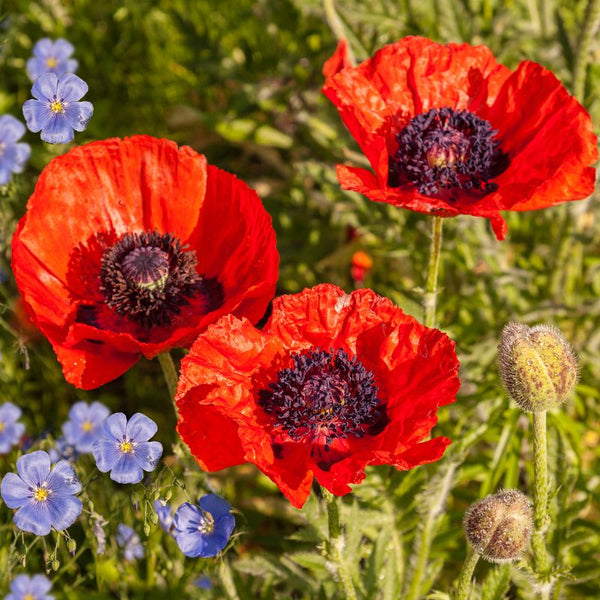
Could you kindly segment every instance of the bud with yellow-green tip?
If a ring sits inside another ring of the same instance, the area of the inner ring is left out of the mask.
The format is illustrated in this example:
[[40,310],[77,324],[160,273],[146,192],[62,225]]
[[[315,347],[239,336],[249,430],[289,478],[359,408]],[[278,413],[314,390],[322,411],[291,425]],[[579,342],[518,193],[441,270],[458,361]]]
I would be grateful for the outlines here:
[[505,490],[485,498],[471,505],[465,515],[463,522],[467,539],[476,553],[489,561],[501,563],[517,560],[522,556],[530,540],[533,528],[533,513],[531,503],[523,493],[517,490]]
[[499,365],[501,378],[510,396],[527,412],[538,412],[557,407],[567,399],[574,389],[578,375],[577,363],[572,348],[558,329],[548,325],[537,325],[533,327],[518,323],[509,323],[504,327],[499,347]]

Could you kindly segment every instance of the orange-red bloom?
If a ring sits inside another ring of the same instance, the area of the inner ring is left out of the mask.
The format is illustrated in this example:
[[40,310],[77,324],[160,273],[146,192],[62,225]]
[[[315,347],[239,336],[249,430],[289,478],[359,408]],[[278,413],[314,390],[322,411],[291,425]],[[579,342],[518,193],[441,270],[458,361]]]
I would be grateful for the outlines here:
[[231,313],[256,321],[261,318],[274,292],[278,269],[278,255],[271,221],[256,193],[232,175],[207,164],[205,158],[186,146],[178,148],[174,142],[140,135],[129,139],[111,139],[78,147],[52,161],[42,173],[14,236],[12,265],[17,284],[32,319],[53,345],[68,382],[88,390],[118,377],[143,355],[150,358],[173,347],[189,347],[200,331],[224,314]]
[[225,316],[199,336],[182,364],[176,399],[180,414],[178,431],[202,468],[212,471],[251,461],[273,480],[294,506],[301,507],[308,496],[313,478],[334,494],[343,495],[351,491],[349,485],[362,482],[366,465],[391,464],[402,471],[440,458],[449,442],[445,436],[427,440],[437,420],[437,407],[454,401],[459,386],[458,363],[453,343],[443,332],[425,327],[368,288],[347,294],[329,283],[295,294],[275,299],[271,318],[261,332],[244,319]]
[[324,93],[336,106],[342,119],[370,162],[374,172],[365,169],[338,165],[337,174],[342,188],[359,192],[374,200],[426,213],[449,217],[464,214],[489,218],[498,238],[504,239],[507,225],[499,212],[506,210],[523,211],[549,207],[566,201],[586,198],[594,189],[595,171],[590,166],[598,157],[591,119],[583,107],[572,97],[551,72],[530,61],[522,61],[514,72],[497,62],[488,47],[453,43],[442,45],[420,37],[407,37],[378,51],[374,56],[356,67],[348,66],[342,45],[327,63]]

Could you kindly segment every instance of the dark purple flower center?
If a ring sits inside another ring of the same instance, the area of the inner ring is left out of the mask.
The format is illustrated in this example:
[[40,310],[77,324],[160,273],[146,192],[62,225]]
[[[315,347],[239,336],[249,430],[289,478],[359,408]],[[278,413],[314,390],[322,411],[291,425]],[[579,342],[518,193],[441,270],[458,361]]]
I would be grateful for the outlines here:
[[[203,313],[210,312],[223,304],[223,287],[217,280],[202,278],[196,271],[196,253],[186,249],[174,235],[155,232],[145,232],[125,235],[113,246],[105,251],[102,257],[100,273],[101,289],[107,305],[120,315],[147,328],[169,325],[175,315],[180,314],[182,306],[189,304],[189,299],[200,297],[204,300]],[[81,318],[83,322],[94,324],[93,320]]]
[[429,196],[447,195],[451,200],[456,189],[483,195],[496,190],[498,186],[490,180],[504,170],[506,157],[499,149],[500,142],[495,138],[496,132],[489,122],[466,110],[456,110],[446,107],[429,111],[416,116],[395,136],[399,147],[390,160],[388,186],[397,187],[408,183],[415,185],[421,194]]
[[279,371],[277,381],[259,392],[259,403],[266,413],[272,417],[275,427],[285,432],[290,439],[320,445],[327,453],[335,439],[354,437],[360,438],[366,435],[374,435],[382,431],[388,422],[385,406],[378,397],[373,373],[366,369],[356,356],[351,358],[343,349],[327,351],[311,350],[304,354],[292,355],[294,366]]

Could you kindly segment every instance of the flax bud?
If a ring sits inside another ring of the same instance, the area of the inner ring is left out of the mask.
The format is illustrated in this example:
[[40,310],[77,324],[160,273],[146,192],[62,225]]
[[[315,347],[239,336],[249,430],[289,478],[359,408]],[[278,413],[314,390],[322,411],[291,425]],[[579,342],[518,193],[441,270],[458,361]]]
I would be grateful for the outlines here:
[[519,559],[525,550],[529,542],[533,527],[533,514],[530,501],[524,494],[517,490],[506,490],[487,497],[471,505],[467,511],[463,521],[466,537],[475,551],[488,561],[501,563],[513,561]]
[[578,377],[577,364],[572,348],[558,329],[548,325],[538,325],[531,327],[518,323],[509,323],[504,327],[499,347],[499,366],[501,378],[510,396],[527,412],[537,412],[557,407],[567,399],[574,389]]

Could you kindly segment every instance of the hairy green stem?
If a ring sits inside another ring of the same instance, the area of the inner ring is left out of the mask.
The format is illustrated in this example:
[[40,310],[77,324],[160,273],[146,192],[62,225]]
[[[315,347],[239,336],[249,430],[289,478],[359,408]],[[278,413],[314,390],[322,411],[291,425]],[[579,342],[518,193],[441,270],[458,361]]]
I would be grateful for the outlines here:
[[472,578],[475,567],[479,559],[479,555],[470,547],[468,553],[463,565],[458,581],[458,585],[456,597],[456,600],[468,600],[470,595]]
[[547,505],[548,495],[547,450],[546,411],[533,412],[533,440],[534,462],[534,488],[533,492],[534,508],[534,529],[532,542],[534,563],[534,569],[541,582],[547,580],[549,561],[545,544],[545,532],[548,522]]
[[431,240],[429,260],[424,298],[424,324],[428,327],[434,327],[436,323],[437,291],[437,286],[442,238],[442,217],[434,216],[431,220]]
[[346,600],[356,600],[357,597],[353,582],[343,553],[344,545],[344,540],[343,533],[341,529],[338,501],[337,497],[332,494],[328,491],[323,489],[323,495],[326,501],[328,520],[330,558],[336,564],[338,573],[345,595]]
[[233,575],[231,567],[228,561],[225,559],[221,561],[219,569],[219,577],[225,591],[226,595],[229,600],[240,600],[240,599]]
[[175,396],[178,378],[178,373],[173,360],[169,352],[168,351],[158,354],[158,359],[167,385],[176,416],[179,416],[175,402]]

